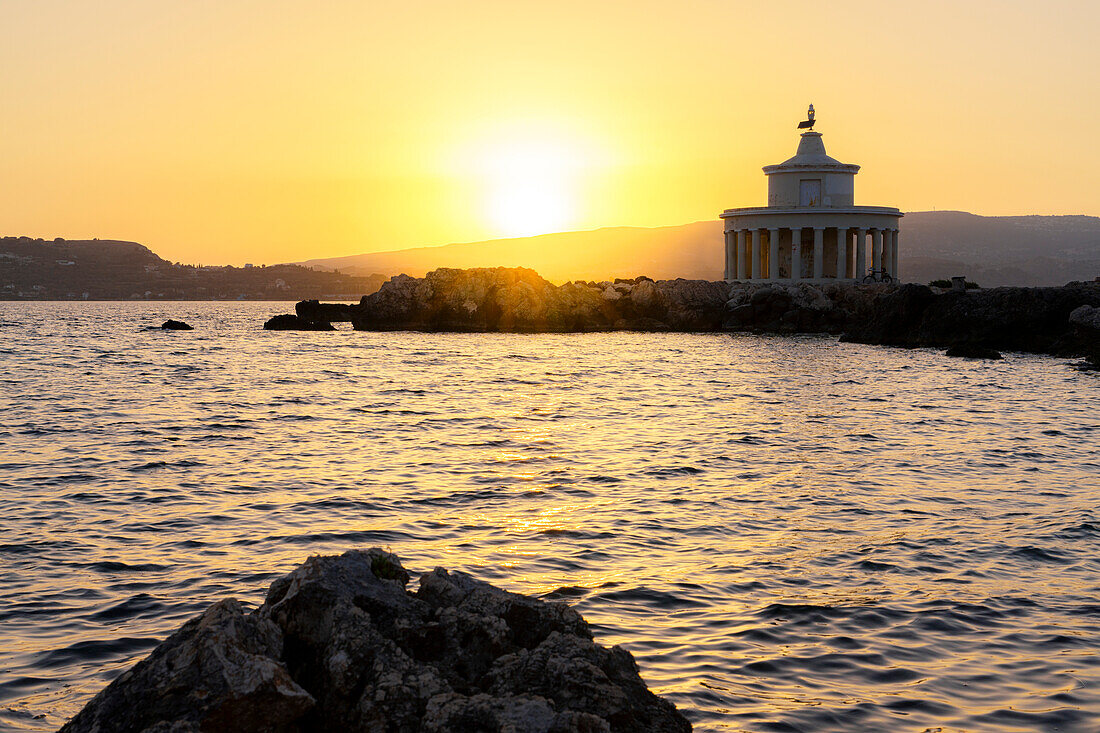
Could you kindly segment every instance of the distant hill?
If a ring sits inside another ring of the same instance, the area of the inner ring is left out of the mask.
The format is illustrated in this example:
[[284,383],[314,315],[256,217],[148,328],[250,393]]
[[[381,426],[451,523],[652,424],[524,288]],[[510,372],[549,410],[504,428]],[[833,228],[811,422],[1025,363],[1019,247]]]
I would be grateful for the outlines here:
[[[409,249],[306,261],[302,265],[353,273],[406,274],[420,276],[437,267],[528,266],[553,281],[594,280],[645,275],[658,279],[684,278],[721,279],[723,272],[722,222],[715,220],[676,226],[653,228],[622,227]],[[1100,276],[1100,218],[1085,216],[984,217],[957,211],[911,212],[901,221],[902,275],[906,281],[921,282],[962,275],[985,286],[1010,285],[1057,285]]]
[[381,276],[368,277],[315,270],[297,265],[279,265],[267,267],[199,267],[168,262],[136,242],[105,240],[46,240],[23,237],[0,237],[0,300],[120,300],[143,299],[188,300],[252,299],[258,300],[353,299],[378,289],[385,278]]
[[1100,218],[1088,216],[1043,216],[985,217],[957,211],[911,212],[902,219],[901,230],[903,279],[921,282],[954,275],[966,275],[968,279],[983,285],[1052,286],[1075,280],[1091,280],[1100,275]]
[[533,269],[549,280],[561,282],[574,279],[603,280],[608,278],[644,275],[659,279],[676,278],[720,279],[722,275],[722,227],[719,221],[658,228],[623,227],[548,234],[523,238],[492,240],[307,261],[300,264],[349,272],[374,272],[420,276],[437,267],[523,266]]

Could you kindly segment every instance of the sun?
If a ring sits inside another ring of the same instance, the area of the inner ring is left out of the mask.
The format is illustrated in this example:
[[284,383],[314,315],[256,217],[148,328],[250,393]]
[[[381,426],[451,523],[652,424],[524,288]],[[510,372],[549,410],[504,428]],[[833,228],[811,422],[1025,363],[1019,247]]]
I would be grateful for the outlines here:
[[511,140],[498,142],[487,149],[482,163],[486,179],[486,217],[492,228],[502,236],[518,237],[565,230],[576,222],[579,169],[585,163],[578,149],[562,142],[533,140]]

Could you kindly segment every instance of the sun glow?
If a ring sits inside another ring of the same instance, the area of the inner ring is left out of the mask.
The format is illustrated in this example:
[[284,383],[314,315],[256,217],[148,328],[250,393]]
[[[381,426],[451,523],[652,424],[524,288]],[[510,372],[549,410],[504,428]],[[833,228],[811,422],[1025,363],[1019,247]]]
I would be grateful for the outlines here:
[[484,180],[484,211],[487,221],[501,236],[518,237],[565,230],[575,225],[578,220],[580,173],[593,162],[582,144],[546,135],[536,135],[529,131],[524,135],[490,141],[481,146],[478,165]]
[[596,139],[591,128],[577,129],[568,122],[531,116],[500,121],[480,130],[464,145],[454,148],[453,171],[456,176],[477,182],[482,220],[490,237],[529,237],[535,234],[569,230],[581,226],[590,208],[585,198],[591,185],[593,175],[612,164],[612,147]]

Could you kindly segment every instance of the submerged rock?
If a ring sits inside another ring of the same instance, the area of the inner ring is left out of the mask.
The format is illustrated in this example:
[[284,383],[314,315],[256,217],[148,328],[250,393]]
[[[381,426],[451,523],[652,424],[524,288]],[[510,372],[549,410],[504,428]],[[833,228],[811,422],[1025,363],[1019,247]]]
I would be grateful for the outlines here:
[[438,569],[423,576],[416,594],[406,591],[409,576],[395,556],[379,549],[312,558],[271,585],[264,605],[245,615],[235,600],[221,601],[187,624],[100,693],[63,728],[62,733],[106,731],[398,731],[560,733],[691,731],[691,726],[672,704],[655,696],[646,687],[629,652],[596,644],[584,619],[565,604],[544,602],[502,590],[465,574]]
[[168,330],[193,330],[193,327],[186,323],[178,320],[168,319],[160,327],[161,329]]
[[323,321],[314,321],[303,318],[297,315],[287,314],[275,316],[265,322],[263,328],[266,330],[292,330],[315,331],[334,331],[335,329],[329,322]]

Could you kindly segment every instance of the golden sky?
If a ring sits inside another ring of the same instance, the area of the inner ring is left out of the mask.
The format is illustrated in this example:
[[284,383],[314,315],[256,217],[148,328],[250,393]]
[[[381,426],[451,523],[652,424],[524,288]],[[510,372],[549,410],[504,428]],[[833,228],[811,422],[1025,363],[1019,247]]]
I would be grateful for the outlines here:
[[857,179],[857,203],[914,210],[959,209],[989,215],[1039,213],[1100,215],[1100,150],[1094,130],[1100,121],[1100,3],[1095,0],[817,0],[631,2],[479,0],[436,2],[217,0],[0,0],[0,235],[138,240],[168,259],[194,263],[267,263],[543,232],[620,225],[659,226],[713,218],[725,207],[765,204],[764,166],[791,156],[797,144],[796,124],[813,101],[829,154],[864,167]]

